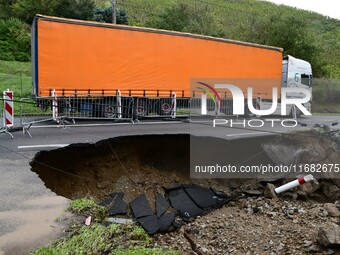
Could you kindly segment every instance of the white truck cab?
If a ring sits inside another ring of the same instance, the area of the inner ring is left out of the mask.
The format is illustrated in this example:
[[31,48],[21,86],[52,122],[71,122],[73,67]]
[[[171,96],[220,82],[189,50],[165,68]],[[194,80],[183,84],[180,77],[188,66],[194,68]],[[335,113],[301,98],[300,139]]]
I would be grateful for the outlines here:
[[[282,79],[281,88],[303,88],[309,90],[312,95],[313,77],[312,72],[312,68],[310,63],[306,61],[292,57],[293,56],[288,55],[283,58],[282,67]],[[287,114],[295,118],[301,116],[301,111],[295,107],[291,105],[287,105]],[[263,100],[260,104],[260,109],[266,110],[272,107],[272,100]],[[304,98],[306,95],[302,93],[294,92],[290,93],[287,93],[287,98]],[[279,100],[278,106],[273,114],[274,115],[281,115],[281,103]],[[304,107],[311,113],[311,101],[304,103]]]
[[[295,87],[309,89],[312,95],[313,77],[312,72],[312,68],[310,63],[306,61],[292,57],[289,55],[284,57],[282,67],[282,87],[286,87],[290,88]],[[305,97],[305,95],[298,93],[291,93],[287,95],[288,97],[297,98]],[[309,102],[304,104],[307,110],[311,111],[311,102]]]

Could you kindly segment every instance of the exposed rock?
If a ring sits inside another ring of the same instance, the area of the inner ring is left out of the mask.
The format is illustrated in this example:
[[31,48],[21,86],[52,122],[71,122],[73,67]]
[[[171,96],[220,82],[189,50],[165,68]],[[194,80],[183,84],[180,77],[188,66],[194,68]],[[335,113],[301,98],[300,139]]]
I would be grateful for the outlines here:
[[278,198],[276,193],[275,190],[276,186],[270,183],[267,183],[266,187],[264,191],[264,196],[267,198],[273,198],[277,199]]
[[337,224],[329,222],[319,228],[318,235],[318,242],[323,245],[323,246],[328,247],[339,245],[340,245],[340,228]]
[[250,196],[261,196],[263,193],[263,191],[257,190],[251,189],[253,190],[245,190],[244,193]]
[[299,148],[294,154],[293,159],[293,163],[297,164],[306,163],[310,163],[310,159],[312,158],[314,162],[318,162],[325,159],[327,154],[326,153],[324,148],[320,145],[315,145],[318,147],[313,149]]
[[309,247],[313,245],[313,242],[309,240],[304,240],[304,247]]
[[323,183],[322,187],[322,191],[325,196],[330,199],[334,200],[339,198],[340,196],[340,189],[334,184],[327,183]]
[[315,179],[313,181],[306,183],[303,185],[299,186],[302,191],[306,192],[306,194],[311,194],[318,190],[320,187],[320,186],[319,182]]
[[334,217],[339,217],[340,215],[339,211],[335,204],[331,203],[326,203],[325,205],[324,203],[324,208],[327,212],[329,216]]

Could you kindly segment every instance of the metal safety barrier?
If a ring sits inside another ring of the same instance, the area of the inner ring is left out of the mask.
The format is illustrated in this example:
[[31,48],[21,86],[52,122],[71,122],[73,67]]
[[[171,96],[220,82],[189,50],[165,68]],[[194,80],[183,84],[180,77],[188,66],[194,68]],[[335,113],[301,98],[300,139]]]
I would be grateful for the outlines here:
[[122,120],[129,121],[133,122],[134,112],[134,101],[132,97],[122,96],[119,94],[114,96],[106,95],[92,95],[88,96],[82,95],[72,95],[68,97],[63,101],[61,106],[59,105],[63,112],[62,113],[69,119],[75,120],[76,119],[118,120]]
[[185,117],[189,117],[190,111],[190,98],[177,98],[175,93],[173,93],[172,97],[156,97],[154,98],[140,97],[135,100],[135,119],[138,120],[144,118],[170,118]]
[[38,124],[42,125],[43,122],[46,125],[56,124],[60,126],[64,124],[63,122],[66,117],[63,113],[62,105],[66,98],[58,98],[54,96],[53,97],[25,98],[20,99],[20,124],[23,129],[23,133],[31,136],[28,130],[34,125]]
[[206,94],[202,94],[201,97],[199,97],[191,98],[190,103],[190,116],[192,117],[205,116],[212,116],[216,117],[221,116],[232,116],[233,114],[233,108],[232,99],[222,98],[220,102],[218,99],[207,98]]
[[[143,118],[168,118],[175,119],[180,117],[184,118],[188,118],[205,115],[212,116],[227,116],[232,115],[233,109],[232,100],[224,98],[217,102],[216,98],[208,98],[203,94],[193,98],[176,97],[176,93],[172,92],[170,97],[141,97],[135,98],[128,96],[122,96],[118,89],[115,95],[102,94],[100,95],[82,95],[72,94],[68,96],[57,97],[57,93],[53,90],[50,97],[42,97],[20,98],[20,125],[23,129],[23,133],[31,136],[29,130],[32,126],[39,127],[53,126],[62,127],[68,126],[70,119],[75,125],[75,120],[111,120],[113,124],[120,121],[128,121],[133,122]],[[13,104],[18,102],[12,99],[14,92],[6,91],[0,99],[0,133],[7,133],[12,136],[8,131],[9,127],[13,126]],[[81,125],[86,125],[84,121]]]

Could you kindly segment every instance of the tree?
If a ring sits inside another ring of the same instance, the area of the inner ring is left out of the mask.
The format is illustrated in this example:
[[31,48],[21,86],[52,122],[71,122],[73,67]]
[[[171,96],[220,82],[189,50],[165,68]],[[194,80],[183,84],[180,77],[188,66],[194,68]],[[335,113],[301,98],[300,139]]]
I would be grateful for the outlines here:
[[256,26],[253,30],[255,31],[250,39],[250,41],[261,44],[284,48],[284,55],[292,55],[295,57],[300,58],[309,62],[313,65],[314,73],[317,76],[321,75],[319,59],[320,56],[315,43],[317,40],[310,30],[306,21],[292,16],[285,16],[278,13],[274,13],[270,16],[259,20],[256,24]]
[[46,15],[57,16],[66,18],[70,18],[88,20],[92,20],[93,16],[93,12],[95,8],[94,0],[17,0],[17,2],[13,4],[13,10],[17,17],[18,17],[27,23],[31,23],[35,14],[41,14]]
[[13,16],[12,9],[12,5],[18,0],[0,0],[0,19],[2,19],[9,18]]
[[[98,8],[98,6],[94,12],[93,19],[95,21],[108,23],[112,23],[112,6],[110,6],[103,8]],[[124,9],[118,9],[116,16],[116,20],[117,24],[122,24],[127,25],[128,23],[128,17]]]
[[53,15],[60,17],[77,19],[86,20],[92,20],[95,7],[95,3],[94,0],[58,0],[53,10]]
[[222,37],[226,34],[223,31],[221,26],[217,23],[215,18],[208,5],[197,5],[194,3],[179,2],[174,5],[168,8],[162,13],[159,14],[157,19],[151,23],[147,23],[147,26],[149,26],[162,29],[178,31],[194,33],[213,36]]
[[55,13],[53,11],[56,5],[56,0],[18,0],[17,2],[12,5],[13,11],[15,15],[25,22],[29,24],[31,24],[35,14],[52,15]]
[[19,61],[30,61],[30,39],[29,28],[26,24],[15,18],[11,18],[4,20],[0,20],[0,59],[10,61],[14,60]]

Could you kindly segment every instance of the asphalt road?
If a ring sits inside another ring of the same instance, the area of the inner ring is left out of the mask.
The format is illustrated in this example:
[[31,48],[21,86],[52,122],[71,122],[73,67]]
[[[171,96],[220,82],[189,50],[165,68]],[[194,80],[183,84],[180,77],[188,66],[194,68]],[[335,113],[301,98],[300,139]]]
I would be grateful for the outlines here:
[[44,186],[44,184],[35,173],[30,170],[29,163],[37,152],[43,150],[49,150],[65,146],[72,143],[93,143],[108,138],[121,136],[155,134],[182,134],[209,135],[227,139],[238,139],[256,136],[273,135],[280,132],[287,132],[309,128],[317,123],[321,125],[325,124],[330,125],[334,128],[340,128],[340,116],[330,117],[312,117],[298,119],[304,125],[292,128],[284,128],[278,125],[273,129],[269,123],[260,128],[243,127],[237,124],[234,129],[227,125],[220,125],[213,129],[211,120],[201,121],[195,121],[191,123],[176,121],[145,121],[137,124],[125,123],[111,125],[107,123],[80,122],[64,127],[57,127],[53,125],[48,125],[44,127],[32,127],[29,131],[32,137],[20,131],[13,132],[14,140],[7,133],[0,133],[0,244],[0,254],[25,254],[29,249],[47,244],[61,234],[62,226],[54,220],[61,216],[67,205],[68,200],[58,196]]

